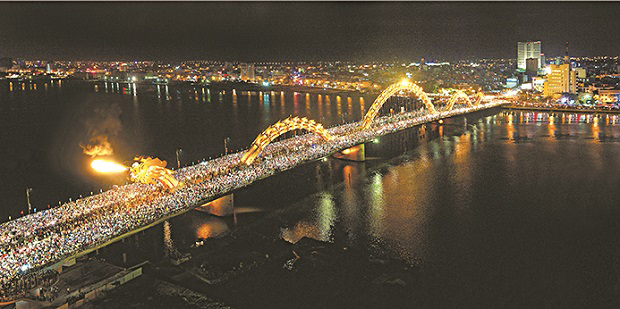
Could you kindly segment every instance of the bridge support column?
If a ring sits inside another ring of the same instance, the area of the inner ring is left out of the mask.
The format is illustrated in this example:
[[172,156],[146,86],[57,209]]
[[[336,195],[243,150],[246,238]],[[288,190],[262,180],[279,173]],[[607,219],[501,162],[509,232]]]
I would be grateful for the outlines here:
[[207,203],[195,209],[207,213],[214,215],[222,217],[223,216],[229,216],[234,214],[234,194],[228,194],[230,195],[223,196],[217,199]]
[[336,158],[344,160],[354,161],[361,162],[366,160],[365,153],[365,147],[364,143],[359,145],[355,146],[345,149],[340,152],[334,154],[333,156]]
[[426,139],[427,135],[427,131],[426,124],[424,124],[419,127],[417,132],[418,136],[418,140],[421,140]]

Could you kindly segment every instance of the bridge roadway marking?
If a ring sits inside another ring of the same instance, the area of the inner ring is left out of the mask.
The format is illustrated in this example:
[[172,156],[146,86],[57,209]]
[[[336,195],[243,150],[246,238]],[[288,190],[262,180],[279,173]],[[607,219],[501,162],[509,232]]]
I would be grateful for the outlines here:
[[[54,268],[66,262],[80,257],[86,255],[120,240],[150,228],[165,221],[194,209],[206,203],[248,186],[256,182],[275,175],[275,174],[266,174],[256,179],[250,183],[237,187],[224,193],[209,197],[201,200],[195,204],[171,213],[146,225],[120,235],[116,236],[111,239],[93,247],[64,258],[57,262],[51,263],[51,265],[42,267],[46,269]],[[387,131],[379,136],[382,136],[411,128],[425,123],[429,123],[437,120],[450,118],[497,107],[502,105],[502,103],[496,103],[492,105],[485,105],[480,108],[472,108],[473,110],[463,113],[458,113],[443,115],[440,113],[433,115],[428,121],[416,123],[406,127]],[[319,160],[324,157],[332,155],[344,149],[357,145],[369,142],[377,137],[375,136],[345,147],[340,149],[313,159],[302,161],[285,169],[279,170],[278,173],[286,171],[307,163]]]

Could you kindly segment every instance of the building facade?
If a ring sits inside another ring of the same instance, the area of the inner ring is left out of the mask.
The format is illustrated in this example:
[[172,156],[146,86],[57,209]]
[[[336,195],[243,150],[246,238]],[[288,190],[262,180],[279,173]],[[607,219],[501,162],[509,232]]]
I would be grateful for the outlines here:
[[541,41],[535,41],[533,42],[518,42],[517,49],[517,69],[522,71],[526,71],[526,59],[530,58],[534,58],[538,60],[538,68],[543,68],[541,58]]
[[601,89],[597,91],[600,98],[601,102],[606,103],[616,103],[620,102],[620,90],[612,89]]
[[240,74],[241,80],[246,81],[255,81],[255,67],[253,63],[250,64],[246,63],[241,63],[240,66]]
[[552,97],[562,93],[576,93],[576,76],[575,71],[570,69],[570,64],[566,63],[561,65],[551,64],[550,67],[550,72],[547,76],[547,79],[544,85],[544,97]]
[[541,59],[533,58],[529,58],[527,59],[526,60],[526,68],[525,72],[528,77],[528,81],[530,81],[532,77],[537,75],[540,67],[539,60]]

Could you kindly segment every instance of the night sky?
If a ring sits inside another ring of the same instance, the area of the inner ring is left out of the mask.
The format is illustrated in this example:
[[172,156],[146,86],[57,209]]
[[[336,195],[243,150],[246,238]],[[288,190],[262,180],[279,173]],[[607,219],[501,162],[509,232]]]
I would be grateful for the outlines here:
[[156,60],[171,61],[194,60],[269,61],[307,61],[318,60],[389,61],[394,60],[417,61],[421,58],[440,60],[452,60],[478,58],[516,58],[516,41],[541,40],[543,52],[549,57],[563,55],[565,41],[569,41],[571,56],[619,55],[620,35],[617,29],[620,13],[620,3],[573,2],[569,3],[544,2],[492,3],[417,2],[397,3],[363,2],[274,2],[164,3],[160,2],[116,3],[5,3],[0,3],[0,56],[50,60]]

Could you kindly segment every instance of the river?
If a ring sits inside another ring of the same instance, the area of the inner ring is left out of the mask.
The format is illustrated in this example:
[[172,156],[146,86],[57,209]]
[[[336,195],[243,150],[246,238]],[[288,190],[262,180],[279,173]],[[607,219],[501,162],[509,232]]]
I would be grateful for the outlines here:
[[[362,250],[369,256],[398,260],[418,270],[414,279],[407,279],[408,288],[416,287],[404,299],[423,306],[492,306],[513,307],[550,306],[575,307],[616,304],[620,287],[620,252],[619,195],[615,193],[620,179],[620,119],[613,115],[504,111],[498,110],[492,114],[458,118],[434,129],[437,134],[420,141],[396,134],[369,146],[369,161],[360,164],[332,159],[310,163],[235,193],[235,217],[219,218],[194,210],[127,242],[124,246],[141,248],[128,253],[135,262],[163,254],[166,233],[181,250],[190,247],[196,240],[219,236],[251,226],[265,235],[295,243],[304,236]],[[110,139],[121,162],[137,154],[158,156],[174,166],[176,147],[183,148],[181,160],[186,163],[221,154],[225,137],[230,137],[230,149],[245,148],[266,126],[292,114],[320,120],[327,126],[360,119],[375,97],[356,94],[326,95],[286,92],[247,92],[223,88],[137,86],[137,90],[102,84],[57,83],[31,89],[5,85],[0,88],[0,125],[2,141],[2,216],[15,216],[25,208],[25,187],[33,187],[32,198],[35,208],[125,182],[117,177],[103,178],[87,170],[89,159],[78,145],[87,141],[89,123],[109,123]],[[121,112],[110,118],[107,112],[118,107]],[[239,300],[242,305],[261,300]]]

